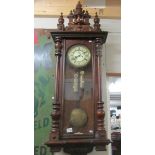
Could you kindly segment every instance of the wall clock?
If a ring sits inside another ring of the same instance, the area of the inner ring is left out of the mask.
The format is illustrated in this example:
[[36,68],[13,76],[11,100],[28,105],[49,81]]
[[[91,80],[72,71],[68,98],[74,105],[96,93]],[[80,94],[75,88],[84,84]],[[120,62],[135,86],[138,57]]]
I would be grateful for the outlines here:
[[102,45],[105,43],[108,33],[100,29],[99,19],[97,13],[96,14],[94,20],[94,26],[90,26],[89,20],[91,17],[87,11],[83,10],[80,2],[78,2],[75,9],[68,14],[69,21],[68,26],[64,27],[64,21],[62,13],[58,21],[58,29],[51,32],[52,37],[55,43],[56,68],[55,81],[55,98],[53,104],[52,115],[52,128],[50,134],[49,141],[45,144],[51,148],[51,152],[59,152],[63,148],[64,152],[68,153],[72,155],[85,155],[93,150],[94,146],[97,151],[102,151],[106,150],[106,146],[111,142],[107,138],[106,133],[104,125],[104,119],[105,115],[102,98],[101,81],[101,74],[100,61],[102,50]]

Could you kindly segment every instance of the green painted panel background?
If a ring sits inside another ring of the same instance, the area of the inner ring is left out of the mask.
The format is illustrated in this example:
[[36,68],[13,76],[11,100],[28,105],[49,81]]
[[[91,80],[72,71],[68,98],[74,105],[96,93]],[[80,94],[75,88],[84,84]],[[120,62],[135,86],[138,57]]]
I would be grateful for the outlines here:
[[51,117],[50,117],[52,105],[52,96],[54,96],[54,83],[55,63],[54,48],[52,40],[47,38],[44,34],[43,36],[39,36],[38,40],[39,40],[38,44],[34,44],[34,146],[34,155],[51,155],[49,148],[44,145],[45,142],[48,141],[49,135],[49,133],[51,129]]

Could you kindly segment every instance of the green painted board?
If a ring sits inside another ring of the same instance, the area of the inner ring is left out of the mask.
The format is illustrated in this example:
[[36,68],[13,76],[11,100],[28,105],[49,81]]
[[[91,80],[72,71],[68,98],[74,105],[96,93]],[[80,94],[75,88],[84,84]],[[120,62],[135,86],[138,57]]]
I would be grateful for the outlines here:
[[52,96],[54,96],[54,83],[55,65],[55,61],[54,48],[53,43],[51,39],[49,39],[45,41],[45,36],[40,36],[42,37],[43,43],[37,44],[34,45],[34,155],[51,155],[49,148],[44,145],[45,142],[48,141],[51,128],[51,117],[50,117],[52,106]]

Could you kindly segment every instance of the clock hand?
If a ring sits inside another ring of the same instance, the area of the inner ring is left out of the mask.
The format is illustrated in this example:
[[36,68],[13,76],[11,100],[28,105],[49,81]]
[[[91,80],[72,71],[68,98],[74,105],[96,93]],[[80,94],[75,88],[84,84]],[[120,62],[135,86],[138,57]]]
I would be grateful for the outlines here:
[[77,58],[81,56],[82,55],[79,55],[77,56],[74,57]]

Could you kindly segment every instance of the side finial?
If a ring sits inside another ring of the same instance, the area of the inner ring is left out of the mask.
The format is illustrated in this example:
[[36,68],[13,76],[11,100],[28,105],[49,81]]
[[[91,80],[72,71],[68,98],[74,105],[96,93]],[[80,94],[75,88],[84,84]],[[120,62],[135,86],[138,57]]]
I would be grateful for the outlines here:
[[101,31],[99,21],[100,23],[100,20],[98,16],[97,12],[95,13],[94,24],[94,30],[97,31]]
[[58,20],[58,22],[57,26],[58,30],[64,30],[64,22],[63,13],[61,11],[61,14]]

